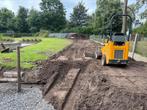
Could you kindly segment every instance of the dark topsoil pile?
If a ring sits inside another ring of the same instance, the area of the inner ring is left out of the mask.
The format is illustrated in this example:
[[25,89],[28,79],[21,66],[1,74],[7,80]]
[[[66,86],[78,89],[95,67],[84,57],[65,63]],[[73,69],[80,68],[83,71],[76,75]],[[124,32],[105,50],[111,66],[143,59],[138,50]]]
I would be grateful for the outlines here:
[[[108,77],[101,74],[98,74],[92,78],[89,82],[89,85],[91,86],[87,86],[84,93],[79,97],[79,99],[76,104],[75,107],[76,110],[147,110],[147,94],[141,94],[133,93],[130,91],[128,91],[123,88],[119,88],[113,85],[111,85],[111,83]],[[92,89],[93,88],[95,89]]]
[[[104,68],[101,66],[99,60],[97,64],[95,66],[96,60],[88,61],[83,61],[85,60],[79,61],[74,60],[73,61],[71,57],[73,56],[76,57],[81,55],[82,50],[86,52],[89,50],[77,46],[81,46],[80,44],[87,45],[87,41],[83,44],[81,40],[76,47],[75,45],[75,50],[71,49],[71,48],[64,52],[62,56],[70,57],[68,58],[71,59],[71,60],[62,61],[58,61],[55,57],[54,60],[47,60],[43,62],[40,64],[42,68],[40,70],[40,74],[39,79],[40,77],[40,83],[46,84],[50,78],[53,74],[57,73],[59,74],[57,80],[55,81],[55,85],[57,85],[61,83],[64,79],[69,70],[73,68],[80,68],[81,70],[80,74],[77,81],[73,89],[70,97],[75,98],[75,100],[73,99],[76,102],[72,102],[72,99],[69,98],[69,102],[68,105],[71,105],[71,103],[75,103],[74,106],[74,110],[147,110],[147,94],[141,94],[130,91],[124,88],[120,88],[116,86],[113,85],[111,81],[109,76],[103,74]],[[93,47],[89,45],[87,48],[89,49]],[[45,87],[45,85],[43,89],[44,91]],[[71,96],[74,95],[74,97]]]
[[57,72],[59,75],[60,76],[58,76],[60,80],[62,80],[71,68],[81,68],[81,71],[85,69],[87,64],[88,64],[88,61],[69,61],[71,60],[65,61],[61,61],[57,60],[59,61],[53,61],[47,60],[43,62],[42,63],[42,68],[40,70],[40,74],[39,79],[40,77],[40,83],[46,84],[48,80],[51,76]]

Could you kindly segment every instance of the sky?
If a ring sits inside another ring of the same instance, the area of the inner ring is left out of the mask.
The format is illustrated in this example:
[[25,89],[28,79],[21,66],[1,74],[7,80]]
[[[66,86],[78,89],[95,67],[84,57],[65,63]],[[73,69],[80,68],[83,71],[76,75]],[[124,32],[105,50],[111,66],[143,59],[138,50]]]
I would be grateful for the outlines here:
[[[16,13],[17,13],[17,12],[19,8],[19,6],[23,6],[29,9],[33,8],[39,10],[40,10],[40,6],[39,5],[41,1],[42,0],[0,0],[0,8],[5,7],[11,10]],[[65,8],[67,16],[68,19],[70,15],[71,12],[72,14],[73,7],[77,5],[79,3],[77,2],[83,1],[83,2],[87,8],[88,10],[88,14],[90,14],[94,12],[96,8],[96,0],[61,0],[61,1],[63,4]]]
[[[40,10],[40,6],[39,5],[41,1],[42,0],[0,0],[0,8],[5,7],[11,10],[16,13],[17,13],[17,12],[19,8],[19,6],[23,6],[29,9],[33,8],[39,10]],[[79,3],[77,2],[83,1],[83,2],[88,10],[88,14],[93,14],[91,13],[95,12],[96,6],[96,0],[61,0],[61,1],[63,4],[65,8],[66,12],[66,15],[68,19],[70,15],[71,12],[72,14],[73,7],[77,5]],[[134,0],[129,0],[129,4],[133,3],[136,1]]]

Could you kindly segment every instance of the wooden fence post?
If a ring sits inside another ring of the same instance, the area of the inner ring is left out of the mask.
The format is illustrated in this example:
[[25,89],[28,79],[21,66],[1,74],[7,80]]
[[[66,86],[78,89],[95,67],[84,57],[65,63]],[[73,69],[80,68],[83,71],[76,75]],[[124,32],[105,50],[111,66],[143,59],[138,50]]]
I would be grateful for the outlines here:
[[133,44],[132,55],[132,59],[134,59],[134,56],[136,49],[138,38],[138,34],[136,34],[135,39]]
[[21,47],[17,46],[17,66],[18,80],[18,92],[21,92],[21,73],[20,60],[20,48]]

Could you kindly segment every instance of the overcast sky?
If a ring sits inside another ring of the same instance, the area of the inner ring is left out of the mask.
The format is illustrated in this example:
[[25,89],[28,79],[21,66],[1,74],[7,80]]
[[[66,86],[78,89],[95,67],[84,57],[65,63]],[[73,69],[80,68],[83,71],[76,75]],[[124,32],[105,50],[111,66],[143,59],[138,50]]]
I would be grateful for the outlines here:
[[[5,7],[13,11],[13,12],[17,13],[17,11],[19,7],[19,6],[23,6],[29,9],[33,8],[32,7],[38,10],[40,9],[39,4],[41,1],[42,0],[0,0],[0,8]],[[90,14],[94,12],[96,8],[96,0],[61,0],[62,4],[63,3],[67,13],[67,18],[69,18],[70,13],[71,13],[74,6],[78,4],[78,2],[82,1],[84,2],[86,7],[89,9],[88,12]],[[132,3],[136,0],[129,0],[129,3]]]

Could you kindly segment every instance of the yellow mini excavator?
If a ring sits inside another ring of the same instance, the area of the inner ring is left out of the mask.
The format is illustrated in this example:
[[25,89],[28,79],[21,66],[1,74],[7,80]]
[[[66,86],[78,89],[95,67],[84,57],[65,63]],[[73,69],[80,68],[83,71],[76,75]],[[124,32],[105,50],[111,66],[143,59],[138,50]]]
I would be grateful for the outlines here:
[[[96,58],[101,58],[101,65],[104,65],[102,66],[109,64],[116,64],[127,65],[128,63],[129,57],[128,59],[129,49],[129,38],[131,33],[132,25],[132,18],[128,15],[123,15],[117,14],[113,16],[112,16],[110,24],[111,30],[110,29],[110,34],[105,41],[106,41],[100,49],[96,49],[96,50],[95,54]],[[112,32],[113,20],[117,17],[124,17],[122,16],[127,16],[130,20],[129,24],[129,28],[128,35],[126,35],[122,33],[114,33]]]

